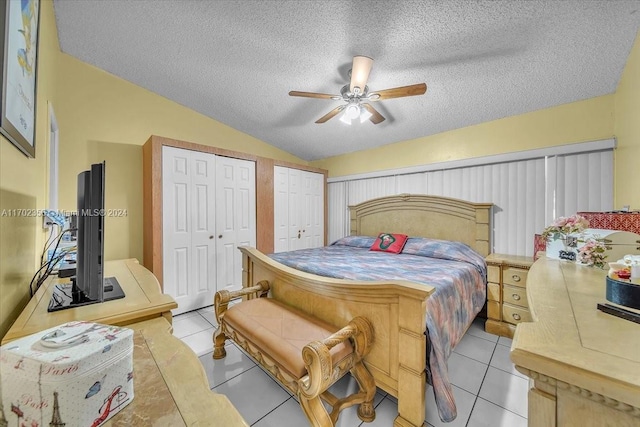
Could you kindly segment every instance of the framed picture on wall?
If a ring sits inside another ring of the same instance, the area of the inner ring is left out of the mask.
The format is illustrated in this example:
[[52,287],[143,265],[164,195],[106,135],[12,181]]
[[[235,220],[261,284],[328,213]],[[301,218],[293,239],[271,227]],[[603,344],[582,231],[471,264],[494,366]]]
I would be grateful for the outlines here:
[[2,77],[0,115],[0,132],[4,136],[27,156],[35,158],[36,88],[36,76],[39,18],[40,0],[0,0],[0,33],[3,49],[1,60]]

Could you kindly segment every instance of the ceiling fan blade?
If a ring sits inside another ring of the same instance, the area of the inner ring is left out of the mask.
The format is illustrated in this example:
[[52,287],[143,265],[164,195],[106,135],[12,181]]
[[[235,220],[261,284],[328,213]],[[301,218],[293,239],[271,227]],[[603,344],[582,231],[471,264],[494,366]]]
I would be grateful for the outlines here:
[[342,99],[342,97],[338,95],[334,95],[321,93],[308,92],[294,91],[290,91],[289,94],[291,96],[306,97],[310,98],[329,99]]
[[372,67],[373,59],[365,56],[354,56],[351,74],[350,88],[350,92],[354,93],[354,89],[358,87],[359,93],[363,93]]
[[369,95],[369,101],[378,101],[388,99],[411,96],[421,95],[425,93],[427,89],[426,83],[421,83],[413,85],[394,88],[378,91],[371,92]]
[[345,107],[344,105],[337,107],[316,121],[315,123],[319,124],[324,123],[335,116],[342,111]]
[[372,123],[377,124],[378,124],[385,120],[385,118],[371,105],[367,103],[363,103],[361,104],[370,114],[371,112],[371,116],[369,119]]

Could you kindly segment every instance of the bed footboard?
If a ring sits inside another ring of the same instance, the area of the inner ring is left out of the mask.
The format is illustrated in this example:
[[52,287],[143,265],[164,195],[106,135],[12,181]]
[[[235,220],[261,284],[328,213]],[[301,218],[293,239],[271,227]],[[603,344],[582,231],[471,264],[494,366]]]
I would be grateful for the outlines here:
[[243,287],[253,286],[263,280],[269,281],[271,297],[338,327],[347,323],[354,317],[363,316],[372,322],[376,340],[364,362],[376,380],[376,386],[398,398],[398,414],[393,427],[420,427],[425,425],[426,345],[426,300],[434,291],[433,287],[406,281],[390,281],[380,282],[343,280],[323,277],[299,271],[275,262],[254,248],[240,247],[243,257]]

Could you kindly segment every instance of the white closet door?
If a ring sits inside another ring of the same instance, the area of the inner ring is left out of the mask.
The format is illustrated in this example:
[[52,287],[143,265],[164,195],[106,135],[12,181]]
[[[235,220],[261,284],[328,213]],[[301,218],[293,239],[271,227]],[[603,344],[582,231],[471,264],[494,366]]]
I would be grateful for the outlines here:
[[229,290],[240,289],[242,285],[242,258],[237,246],[256,246],[255,162],[250,161],[217,156],[216,161],[217,180],[216,191],[216,255],[217,277],[217,290],[225,289]]
[[288,250],[294,250],[301,249],[305,247],[303,243],[302,234],[303,226],[302,222],[301,207],[303,202],[302,185],[302,171],[295,169],[288,169],[289,175],[288,204],[288,228],[289,232],[288,237],[289,245]]
[[306,171],[278,166],[274,166],[274,252],[279,252],[316,247],[324,245],[324,175]]
[[289,250],[289,204],[288,200],[289,194],[289,169],[281,166],[275,166],[274,169],[274,252],[283,252]]
[[215,155],[195,152],[169,147],[163,147],[163,278],[164,292],[174,297],[179,307],[172,312],[177,314],[203,307],[212,304],[215,289],[215,209]]
[[299,207],[301,212],[301,217],[302,235],[301,242],[302,248],[311,248],[323,246],[324,242],[324,175],[316,173],[302,171],[301,175],[302,191],[302,202]]

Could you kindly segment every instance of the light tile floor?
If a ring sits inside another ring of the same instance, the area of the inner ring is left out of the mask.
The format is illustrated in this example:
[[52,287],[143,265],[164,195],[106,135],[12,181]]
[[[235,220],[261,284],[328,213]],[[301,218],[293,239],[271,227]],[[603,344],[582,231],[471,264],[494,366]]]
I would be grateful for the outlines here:
[[[476,319],[450,357],[448,363],[458,414],[457,418],[451,423],[443,423],[438,417],[432,390],[428,385],[425,420],[430,427],[527,427],[527,400],[528,380],[515,369],[509,358],[511,340],[486,333],[483,320]],[[212,390],[226,395],[250,425],[258,427],[307,426],[307,421],[295,398],[275,381],[230,341],[226,344],[227,358],[214,361],[212,357],[212,337],[216,324],[212,306],[180,315],[173,318],[174,335],[190,346],[198,356],[205,369]],[[397,413],[396,399],[379,389],[375,399],[376,419],[371,423],[363,423],[357,416],[355,407],[345,409],[339,417],[338,427],[390,427]],[[339,395],[357,386],[354,379],[347,375],[332,387],[331,391]]]

